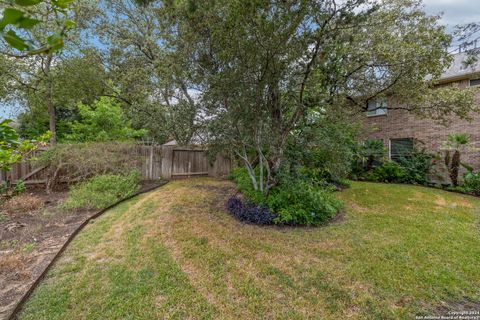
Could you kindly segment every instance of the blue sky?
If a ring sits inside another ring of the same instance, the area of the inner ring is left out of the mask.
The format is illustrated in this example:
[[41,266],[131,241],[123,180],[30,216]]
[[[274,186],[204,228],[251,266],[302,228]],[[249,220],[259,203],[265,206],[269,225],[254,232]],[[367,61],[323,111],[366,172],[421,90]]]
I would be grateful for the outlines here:
[[427,12],[433,14],[437,14],[443,11],[442,23],[451,26],[467,23],[469,22],[480,21],[480,1],[476,0],[424,0],[425,8]]
[[[454,25],[477,21],[480,21],[480,0],[424,0],[425,10],[431,14],[436,14],[443,13],[442,21],[441,22],[449,27],[450,31]],[[14,117],[16,108],[0,104],[0,118],[10,117]]]

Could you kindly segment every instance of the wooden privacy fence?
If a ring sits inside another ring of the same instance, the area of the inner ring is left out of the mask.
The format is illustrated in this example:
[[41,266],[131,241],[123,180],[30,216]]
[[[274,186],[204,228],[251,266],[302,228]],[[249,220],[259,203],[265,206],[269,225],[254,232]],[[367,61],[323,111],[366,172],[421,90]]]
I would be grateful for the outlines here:
[[[225,156],[219,155],[213,160],[208,159],[207,150],[197,147],[159,146],[149,146],[139,145],[131,148],[129,153],[133,157],[138,157],[138,161],[134,161],[137,165],[136,169],[140,171],[143,180],[155,180],[161,178],[166,179],[199,176],[224,177],[228,175],[232,168],[232,162],[230,158]],[[14,182],[20,180],[25,181],[26,184],[37,184],[46,183],[47,178],[47,173],[46,168],[38,165],[34,162],[24,161],[14,165],[10,172],[0,172],[0,181],[9,181]],[[40,149],[37,153],[42,152]]]
[[[30,184],[45,183],[46,179],[45,166],[40,166],[34,162],[28,161],[22,161],[17,163],[12,166],[12,170],[8,172],[4,172],[0,171],[0,181],[8,181],[15,182],[19,180],[22,180]],[[33,152],[32,157],[38,156],[41,153],[47,149],[39,149]]]

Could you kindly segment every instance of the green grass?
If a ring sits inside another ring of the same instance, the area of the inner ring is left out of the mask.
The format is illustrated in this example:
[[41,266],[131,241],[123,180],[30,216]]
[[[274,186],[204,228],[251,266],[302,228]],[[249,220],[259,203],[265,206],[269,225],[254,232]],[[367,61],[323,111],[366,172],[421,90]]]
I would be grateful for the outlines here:
[[479,199],[432,189],[402,185],[391,185],[368,183],[353,183],[351,188],[337,195],[345,204],[346,215],[342,221],[320,228],[294,228],[260,227],[241,224],[226,213],[218,194],[232,183],[205,179],[195,179],[173,182],[158,190],[126,203],[110,211],[86,228],[74,241],[28,302],[20,319],[252,319],[256,318],[295,319],[311,318],[316,319],[411,319],[414,314],[433,314],[441,304],[472,299],[480,302],[480,260]]
[[65,210],[69,210],[81,208],[98,209],[103,209],[115,203],[120,200],[128,197],[134,194],[139,190],[140,173],[135,170],[125,175],[117,175],[109,174],[99,175],[73,186],[66,201],[61,204],[61,208]]

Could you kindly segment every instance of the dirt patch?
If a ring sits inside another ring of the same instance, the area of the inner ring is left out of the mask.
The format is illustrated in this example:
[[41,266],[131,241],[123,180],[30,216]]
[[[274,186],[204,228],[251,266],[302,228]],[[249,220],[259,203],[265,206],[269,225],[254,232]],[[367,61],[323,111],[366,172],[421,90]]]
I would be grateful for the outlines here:
[[[58,207],[69,196],[66,188],[47,194],[43,188],[29,188],[26,193],[3,202],[0,208],[0,264],[0,319],[6,319],[21,298],[28,290],[33,283],[41,274],[70,236],[83,222],[99,210],[79,210],[68,212],[62,211]],[[158,182],[148,182],[141,185],[141,190],[146,190],[155,186]]]
[[27,212],[36,211],[42,208],[44,204],[44,200],[40,197],[34,194],[30,194],[22,194],[12,198],[8,199],[2,206],[2,212],[5,212],[8,216],[13,216],[19,213]]
[[365,208],[361,206],[354,202],[353,202],[348,205],[355,211],[361,213],[369,213],[367,212],[372,211],[367,208]]
[[443,207],[447,205],[447,201],[442,197],[437,195],[436,198],[435,203],[438,207],[439,206]]

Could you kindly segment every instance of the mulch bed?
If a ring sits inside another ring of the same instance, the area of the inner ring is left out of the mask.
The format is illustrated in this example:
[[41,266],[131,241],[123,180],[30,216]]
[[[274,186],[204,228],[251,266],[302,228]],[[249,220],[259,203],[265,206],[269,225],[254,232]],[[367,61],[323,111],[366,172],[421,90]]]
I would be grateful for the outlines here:
[[[19,301],[52,260],[63,245],[77,228],[99,210],[78,210],[70,212],[63,211],[58,208],[59,204],[68,197],[67,187],[48,194],[41,188],[30,188],[23,194],[5,202],[5,199],[1,199],[0,214],[0,319],[6,319]],[[159,184],[158,182],[144,182],[141,187],[141,191],[150,189]]]

